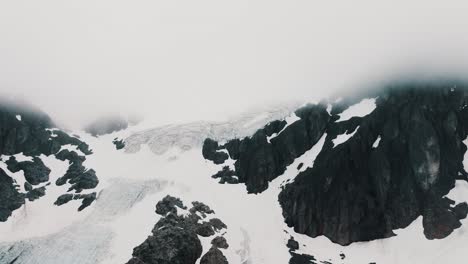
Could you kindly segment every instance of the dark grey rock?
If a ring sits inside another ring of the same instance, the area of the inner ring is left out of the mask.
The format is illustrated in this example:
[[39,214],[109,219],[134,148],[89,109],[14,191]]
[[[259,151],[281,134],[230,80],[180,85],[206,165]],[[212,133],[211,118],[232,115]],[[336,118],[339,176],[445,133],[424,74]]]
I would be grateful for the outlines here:
[[206,216],[206,214],[213,214],[214,212],[211,208],[203,203],[197,201],[193,201],[195,202],[192,202],[192,207],[189,211],[192,213],[194,213],[199,212],[202,216],[204,219]]
[[[286,167],[312,147],[321,137],[325,131],[330,117],[327,112],[325,106],[321,105],[313,106],[309,105],[296,111],[296,115],[301,119],[285,128],[285,122],[274,122],[269,124],[264,128],[259,130],[251,137],[247,137],[243,139],[235,139],[228,142],[222,146],[218,146],[218,143],[210,139],[205,140],[203,148],[203,155],[206,159],[211,160],[216,164],[221,164],[220,160],[215,160],[214,153],[222,153],[219,149],[225,149],[235,161],[235,173],[232,173],[225,168],[213,177],[224,179],[228,183],[234,174],[238,177],[238,182],[245,183],[249,193],[258,193],[267,189],[269,182],[285,172]],[[267,137],[279,132],[283,129],[282,132],[268,142]],[[231,183],[237,182],[237,178],[236,180]]]
[[217,248],[212,247],[201,259],[200,262],[200,264],[228,264],[228,262],[226,258],[222,252]]
[[11,215],[13,211],[21,207],[25,203],[24,198],[24,194],[19,193],[14,186],[14,182],[0,167],[0,221],[6,221]]
[[30,191],[34,188],[32,186],[29,182],[25,182],[24,184],[24,188],[26,191]]
[[57,179],[56,184],[59,186],[66,184],[67,182],[72,185],[68,191],[75,190],[79,193],[84,189],[92,189],[96,187],[99,181],[94,170],[92,169],[86,169],[82,164],[82,160],[74,160],[69,166],[65,175]]
[[24,176],[27,182],[33,185],[36,185],[48,181],[51,170],[47,167],[45,165],[39,157],[33,157],[33,161],[26,161],[18,162],[14,156],[11,156],[6,162],[8,170],[12,172],[17,172],[21,170],[24,172]]
[[[153,228],[152,233],[143,243],[134,249],[132,259],[127,263],[143,263],[147,264],[152,263],[173,263],[194,264],[200,257],[202,253],[202,247],[198,235],[206,237],[213,236],[220,226],[224,225],[221,220],[213,221],[202,221],[209,214],[214,213],[208,206],[200,202],[193,202],[188,214],[180,215],[177,214],[177,208],[187,209],[179,198],[167,196],[156,204],[156,213],[162,216]],[[214,256],[212,253],[204,255],[205,261],[209,261],[222,259],[217,252]],[[219,238],[215,239],[220,246],[227,247],[227,242]]]
[[211,242],[212,246],[216,248],[218,248],[227,249],[229,246],[225,238],[224,237],[218,236],[219,237],[215,237]]
[[214,229],[216,231],[217,231],[227,228],[227,226],[219,219],[217,218],[213,218],[209,220],[209,222]]
[[145,242],[133,250],[133,256],[131,260],[126,263],[131,264],[137,263],[154,264],[194,264],[201,255],[202,253],[202,246],[196,234],[186,230],[171,226],[167,226],[152,235],[145,240]]
[[27,192],[26,197],[29,201],[33,201],[38,199],[46,194],[46,187],[44,186],[42,187],[33,189]]
[[296,242],[292,236],[288,241],[287,243],[287,247],[292,251],[298,250],[299,248],[299,243],[297,241]]
[[[299,254],[292,252],[291,251],[291,256],[292,256],[289,262],[289,264],[318,264],[318,263],[314,257],[306,254]],[[326,262],[322,262],[320,263],[324,263]]]
[[117,138],[116,137],[113,141],[113,143],[115,146],[117,150],[123,149],[125,147],[125,143],[123,139],[120,139],[120,140]]
[[81,211],[92,204],[96,199],[97,196],[95,192],[87,194],[64,194],[58,197],[54,204],[58,206],[65,204],[71,201],[72,200],[82,200],[82,204],[81,205],[78,209],[78,211]]
[[57,198],[57,199],[54,204],[58,206],[65,204],[72,200],[73,200],[73,194],[67,194],[69,193],[61,195]]
[[230,157],[227,153],[219,151],[219,147],[218,142],[217,142],[209,138],[205,140],[203,145],[202,152],[204,158],[212,161],[216,164],[222,164]]
[[224,166],[222,170],[219,171],[211,177],[216,179],[218,178],[220,179],[219,183],[224,184],[224,183],[235,184],[239,183],[238,178],[233,176],[235,176],[235,171],[232,170],[228,167],[230,166]]
[[183,202],[178,198],[167,195],[167,196],[157,203],[156,208],[156,213],[164,216],[168,214],[168,213],[177,214],[177,210],[176,206],[182,209],[187,209],[183,204]]

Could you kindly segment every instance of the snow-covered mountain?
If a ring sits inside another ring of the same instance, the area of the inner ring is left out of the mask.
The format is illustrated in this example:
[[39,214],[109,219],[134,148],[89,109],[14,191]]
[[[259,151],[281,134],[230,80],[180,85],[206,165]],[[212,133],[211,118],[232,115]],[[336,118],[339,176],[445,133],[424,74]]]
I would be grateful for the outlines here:
[[198,122],[151,127],[144,123],[126,124],[123,120],[95,122],[86,131],[67,131],[57,127],[47,115],[39,110],[21,107],[12,102],[2,100],[0,109],[0,263],[17,264],[95,264],[125,263],[140,264],[163,263],[236,263],[251,264],[272,263],[395,264],[444,263],[459,264],[466,263],[468,192],[466,145],[468,132],[468,86],[462,82],[401,83],[353,96],[324,100],[318,103],[301,105],[296,104],[244,114],[225,122]]

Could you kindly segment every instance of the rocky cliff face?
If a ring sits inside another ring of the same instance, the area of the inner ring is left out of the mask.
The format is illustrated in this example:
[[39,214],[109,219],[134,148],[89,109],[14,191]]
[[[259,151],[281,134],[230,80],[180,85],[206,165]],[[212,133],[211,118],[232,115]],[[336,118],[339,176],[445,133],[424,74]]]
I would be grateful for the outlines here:
[[293,182],[285,186],[279,197],[286,223],[298,232],[314,237],[323,235],[340,244],[345,245],[358,241],[365,241],[392,236],[394,229],[406,227],[419,216],[423,217],[424,233],[428,239],[444,238],[461,225],[459,220],[467,217],[468,207],[465,203],[457,204],[444,197],[454,185],[456,179],[467,179],[462,163],[466,148],[462,141],[466,138],[468,121],[468,88],[462,84],[443,83],[431,84],[412,83],[389,87],[375,94],[376,108],[368,115],[352,117],[342,121],[340,115],[354,102],[358,102],[362,97],[329,105],[331,112],[327,113],[325,105],[307,106],[295,112],[300,119],[285,127],[284,121],[279,120],[269,124],[250,137],[232,140],[221,146],[206,140],[204,157],[211,160],[215,153],[226,152],[235,162],[235,171],[227,174],[246,184],[249,193],[261,192],[268,188],[268,182],[282,174],[288,164],[312,147],[322,135],[326,133],[325,145],[315,160],[314,165],[298,175]]
[[229,157],[237,161],[234,163],[235,171],[235,175],[240,183],[245,183],[249,193],[258,193],[267,189],[269,182],[285,172],[286,167],[292,163],[294,159],[300,156],[315,145],[324,133],[330,117],[326,110],[326,106],[322,105],[310,105],[297,110],[294,114],[298,120],[289,125],[286,121],[282,120],[273,121],[263,128],[258,130],[253,136],[240,139],[234,139],[221,146],[216,142],[210,139],[206,139],[203,148],[203,154],[205,158],[213,161],[217,164],[223,164]]
[[[0,169],[0,188],[5,191],[0,191],[0,199],[2,208],[0,212],[0,221],[6,221],[13,211],[17,209],[24,203],[26,198],[32,201],[45,195],[47,187],[50,183],[49,178],[51,170],[44,163],[40,156],[53,156],[57,159],[70,162],[69,168],[65,175],[55,182],[58,186],[67,183],[73,184],[69,190],[79,193],[84,189],[94,189],[99,182],[94,171],[84,167],[83,162],[92,152],[87,144],[79,139],[55,128],[54,124],[46,114],[37,109],[26,106],[21,106],[6,100],[0,100],[0,148],[1,162],[6,165],[6,170]],[[15,173],[20,171],[24,173],[24,193],[17,184],[22,179],[12,178],[8,173]],[[14,155],[22,155],[31,160],[18,161]],[[84,201],[84,205],[90,205],[90,198],[94,195]],[[68,150],[67,146],[70,146],[76,150]]]

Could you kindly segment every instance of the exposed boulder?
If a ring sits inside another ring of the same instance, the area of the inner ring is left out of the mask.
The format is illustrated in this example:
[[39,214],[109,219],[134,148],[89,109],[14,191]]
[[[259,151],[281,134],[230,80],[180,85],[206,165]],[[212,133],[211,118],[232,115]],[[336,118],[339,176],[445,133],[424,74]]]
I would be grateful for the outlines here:
[[292,251],[298,250],[299,248],[299,243],[295,240],[294,239],[292,236],[288,241],[287,243],[287,247]]
[[70,164],[68,169],[65,174],[61,177],[56,180],[56,185],[60,186],[66,184],[67,182],[71,184],[71,186],[68,191],[74,190],[79,193],[84,189],[92,189],[96,187],[99,181],[94,170],[92,169],[86,169],[83,165],[81,160],[75,160]]
[[121,139],[115,138],[113,141],[113,143],[115,146],[117,150],[123,149],[125,147],[125,143],[123,139]]
[[201,257],[200,264],[228,264],[228,262],[225,256],[224,255],[218,248],[212,247],[202,258]]
[[227,249],[229,246],[225,238],[224,237],[218,236],[219,237],[215,237],[211,242],[212,246],[216,248],[218,248]]

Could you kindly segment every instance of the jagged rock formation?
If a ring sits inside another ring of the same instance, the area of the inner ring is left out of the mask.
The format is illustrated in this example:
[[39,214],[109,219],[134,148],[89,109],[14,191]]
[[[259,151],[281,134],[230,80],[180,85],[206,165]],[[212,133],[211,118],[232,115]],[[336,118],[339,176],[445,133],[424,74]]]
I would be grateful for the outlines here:
[[[156,224],[151,235],[140,245],[134,249],[133,256],[127,264],[193,264],[199,259],[202,254],[203,249],[198,236],[207,237],[213,236],[217,232],[228,227],[222,221],[216,218],[212,218],[205,222],[207,215],[211,215],[215,213],[206,205],[200,202],[193,202],[189,211],[180,199],[171,196],[167,196],[156,204],[156,213],[163,217]],[[201,259],[201,263],[227,263],[226,259],[217,246],[213,246]],[[212,244],[216,245],[227,246],[226,241],[217,237]],[[185,214],[178,214],[180,210],[185,211]]]
[[[447,237],[455,228],[460,226],[459,220],[466,217],[467,210],[460,208],[461,213],[456,213],[457,209],[450,207],[450,202],[442,198],[454,186],[455,180],[466,175],[462,163],[466,147],[461,141],[467,136],[466,123],[466,104],[465,89],[459,85],[456,90],[452,86],[437,85],[418,87],[413,86],[390,88],[382,92],[377,101],[377,107],[369,116],[352,118],[347,121],[329,123],[327,131],[328,135],[323,149],[316,159],[313,167],[298,175],[293,183],[287,186],[279,196],[286,222],[298,232],[312,236],[325,235],[335,242],[345,245],[355,241],[364,241],[392,236],[394,229],[406,227],[419,216],[423,215],[424,234],[430,239]],[[352,138],[335,147],[332,140],[346,131],[357,131]],[[465,204],[457,207],[466,208]],[[378,146],[374,144],[379,139]]]
[[89,206],[96,198],[96,194],[94,191],[93,193],[87,194],[69,194],[69,193],[59,196],[54,204],[59,206],[69,202],[69,201],[74,200],[82,200],[82,205],[78,208],[78,212]]
[[21,207],[24,203],[24,194],[18,192],[14,185],[12,178],[10,177],[0,168],[0,202],[1,200],[0,207],[0,221],[6,221],[13,211]]
[[289,253],[291,254],[291,257],[289,261],[289,264],[316,264],[318,263],[315,257],[305,254],[300,254],[296,252],[300,247],[298,242],[292,237],[291,236],[286,245],[289,249]]
[[213,247],[201,258],[200,263],[201,264],[228,264],[228,262],[226,258],[223,254],[218,248]]
[[[455,228],[460,227],[460,220],[467,216],[466,204],[455,205],[444,197],[453,187],[456,179],[468,179],[462,163],[466,147],[462,142],[466,137],[468,130],[468,88],[462,84],[444,83],[423,84],[419,83],[406,83],[366,95],[335,103],[328,114],[325,105],[308,106],[297,110],[296,114],[300,119],[286,126],[282,120],[271,122],[250,137],[231,140],[220,146],[207,139],[204,157],[213,161],[213,155],[225,150],[235,162],[235,173],[230,173],[227,167],[212,177],[224,179],[237,176],[240,183],[245,183],[249,193],[258,193],[268,188],[268,182],[283,174],[285,168],[315,144],[323,134],[327,135],[324,146],[315,160],[314,165],[298,175],[293,183],[287,185],[279,197],[286,223],[298,232],[314,237],[324,235],[339,244],[346,245],[356,241],[367,241],[394,235],[392,230],[406,227],[419,216],[423,216],[424,234],[430,239],[447,237]],[[376,109],[369,114],[361,117],[357,116],[341,121],[339,115],[351,105],[366,97],[376,97]]]
[[123,139],[120,139],[120,140],[117,138],[116,137],[113,141],[113,143],[115,146],[117,150],[123,149],[125,147],[125,143]]
[[116,115],[117,116],[113,116],[103,117],[93,122],[87,126],[85,127],[85,131],[90,134],[94,136],[98,136],[108,134],[125,129],[128,127],[128,121],[124,118],[120,116]]
[[[249,193],[258,193],[268,189],[268,182],[283,174],[287,166],[317,143],[325,131],[330,117],[326,110],[326,106],[322,105],[309,105],[298,110],[294,113],[300,119],[286,127],[286,121],[275,121],[270,123],[263,128],[258,130],[253,136],[240,139],[234,139],[221,146],[216,142],[211,139],[206,139],[203,148],[203,154],[206,159],[211,160],[216,164],[222,164],[228,157],[227,152],[232,159],[236,160],[235,165],[235,175],[240,183],[245,183]],[[222,172],[213,176],[216,178],[223,178],[228,171],[224,168]],[[226,157],[221,158],[220,155],[225,153]]]
[[[55,128],[54,124],[46,114],[35,108],[25,105],[19,105],[10,101],[0,100],[0,155],[8,157],[1,160],[7,165],[8,171],[1,172],[8,177],[8,172],[16,173],[23,170],[25,181],[24,188],[26,192],[19,195],[13,195],[12,188],[19,192],[18,186],[14,186],[17,180],[9,181],[4,176],[1,185],[7,190],[2,196],[6,208],[17,209],[19,199],[11,199],[21,197],[28,200],[33,201],[45,195],[49,181],[50,170],[41,159],[40,155],[49,156],[53,155],[60,160],[68,160],[70,164],[69,171],[57,181],[58,186],[68,181],[72,186],[69,191],[75,190],[79,192],[85,189],[92,189],[98,184],[98,180],[93,170],[86,169],[82,164],[86,157],[92,153],[87,144],[79,139]],[[21,154],[30,158],[30,160],[18,161],[14,155]],[[3,217],[0,217],[0,221],[6,221],[7,217],[11,215],[11,209],[9,213],[3,213]],[[76,151],[69,151],[66,146],[72,146]],[[83,204],[89,204],[89,200],[83,200]],[[37,188],[31,186],[45,184]],[[76,152],[81,152],[81,155]]]
[[14,156],[11,156],[6,162],[8,170],[14,173],[21,170],[24,172],[24,176],[27,182],[33,185],[37,185],[41,183],[49,181],[49,175],[51,171],[48,167],[45,166],[41,159],[37,157],[33,157],[33,161],[26,161],[18,162]]

